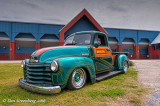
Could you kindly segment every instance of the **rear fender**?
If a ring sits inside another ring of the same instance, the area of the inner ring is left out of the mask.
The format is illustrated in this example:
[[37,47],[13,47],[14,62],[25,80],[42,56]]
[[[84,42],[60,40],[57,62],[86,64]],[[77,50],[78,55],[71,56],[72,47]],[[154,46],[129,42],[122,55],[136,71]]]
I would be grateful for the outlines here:
[[123,69],[123,65],[124,61],[127,61],[128,63],[128,57],[127,56],[123,54],[118,54],[120,55],[117,55],[115,59],[116,59],[115,63],[116,69],[121,70]]

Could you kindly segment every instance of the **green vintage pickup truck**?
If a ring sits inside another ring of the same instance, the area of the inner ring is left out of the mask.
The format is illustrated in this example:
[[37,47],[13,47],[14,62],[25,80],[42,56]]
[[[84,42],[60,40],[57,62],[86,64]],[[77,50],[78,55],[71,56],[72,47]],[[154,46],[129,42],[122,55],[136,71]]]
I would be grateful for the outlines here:
[[78,32],[71,35],[67,37],[65,41],[64,46],[52,47],[43,48],[33,52],[30,58],[22,61],[21,66],[23,69],[24,75],[24,79],[22,78],[19,79],[19,86],[29,91],[36,92],[36,93],[49,94],[58,93],[63,89],[66,87],[71,90],[74,90],[82,88],[85,85],[86,81],[90,81],[92,83],[103,80],[113,75],[115,75],[121,73],[126,73],[128,69],[129,65],[129,60],[127,56],[127,53],[119,52],[112,52],[109,46],[108,42],[108,38],[104,33],[96,31],[84,31],[82,32]]

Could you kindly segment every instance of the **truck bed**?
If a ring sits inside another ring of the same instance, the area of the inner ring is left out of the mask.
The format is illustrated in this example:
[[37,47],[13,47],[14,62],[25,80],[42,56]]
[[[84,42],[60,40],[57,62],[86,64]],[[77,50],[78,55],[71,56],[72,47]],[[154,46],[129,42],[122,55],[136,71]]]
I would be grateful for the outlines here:
[[112,55],[120,54],[124,54],[128,56],[128,52],[112,52]]
[[119,54],[123,54],[127,56],[128,56],[128,52],[112,52],[112,65],[114,65],[115,57],[115,56]]

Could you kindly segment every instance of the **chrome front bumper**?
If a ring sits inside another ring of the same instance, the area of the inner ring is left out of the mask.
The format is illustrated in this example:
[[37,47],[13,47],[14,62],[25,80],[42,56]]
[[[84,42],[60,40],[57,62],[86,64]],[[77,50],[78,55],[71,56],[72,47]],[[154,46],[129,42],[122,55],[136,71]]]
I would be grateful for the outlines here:
[[19,80],[19,85],[20,87],[29,91],[43,94],[52,94],[59,93],[61,91],[61,87],[59,86],[52,86],[44,87],[31,84],[27,83],[26,80],[25,80],[21,78]]

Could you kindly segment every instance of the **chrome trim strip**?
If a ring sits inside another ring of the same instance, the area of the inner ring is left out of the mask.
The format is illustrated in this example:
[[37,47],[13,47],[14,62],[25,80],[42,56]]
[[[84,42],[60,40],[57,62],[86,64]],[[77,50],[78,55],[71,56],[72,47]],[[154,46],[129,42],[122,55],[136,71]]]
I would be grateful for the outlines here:
[[19,80],[19,86],[22,88],[32,92],[44,94],[53,94],[61,92],[61,87],[59,86],[50,86],[46,87],[38,86],[31,84],[27,83],[26,80],[25,80],[21,78]]

